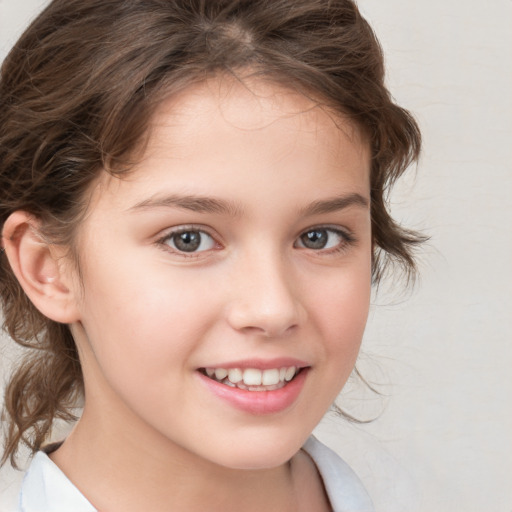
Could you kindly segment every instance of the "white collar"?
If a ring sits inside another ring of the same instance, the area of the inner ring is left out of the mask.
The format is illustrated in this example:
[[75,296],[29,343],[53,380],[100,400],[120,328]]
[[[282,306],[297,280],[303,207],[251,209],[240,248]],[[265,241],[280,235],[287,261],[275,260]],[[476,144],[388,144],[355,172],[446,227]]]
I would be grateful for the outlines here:
[[36,453],[24,478],[20,494],[20,512],[96,512],[95,508],[89,502],[49,457],[46,453],[41,451]]

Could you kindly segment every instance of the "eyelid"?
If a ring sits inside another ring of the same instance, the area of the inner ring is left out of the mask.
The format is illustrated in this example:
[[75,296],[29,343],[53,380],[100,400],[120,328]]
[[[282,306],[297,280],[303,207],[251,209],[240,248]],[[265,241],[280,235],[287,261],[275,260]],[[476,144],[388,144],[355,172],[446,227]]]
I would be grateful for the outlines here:
[[[156,241],[157,245],[167,252],[185,258],[196,258],[206,256],[213,251],[222,248],[223,243],[219,241],[219,235],[207,226],[195,224],[179,225],[166,229],[163,235],[159,236]],[[301,231],[298,235],[293,245],[296,248],[318,254],[327,255],[338,253],[346,250],[357,242],[357,238],[352,231],[345,227],[341,227],[338,225],[315,225]],[[166,242],[173,236],[188,231],[196,231],[207,235],[212,238],[215,243],[216,247],[207,250],[190,252],[180,251],[172,248]],[[313,249],[306,247],[297,245],[302,235],[315,230],[324,230],[332,232],[341,237],[342,241],[335,247],[324,249]]]
[[[294,247],[320,254],[328,254],[337,253],[345,250],[349,247],[357,242],[357,239],[352,231],[346,228],[343,228],[339,226],[327,225],[315,225],[301,231],[298,236],[294,245]],[[333,248],[321,249],[313,249],[302,246],[297,246],[298,242],[303,235],[314,230],[323,230],[332,232],[341,237],[343,240],[340,244]]]
[[[162,235],[158,236],[155,242],[161,249],[169,253],[185,258],[195,258],[204,256],[208,253],[221,247],[222,245],[217,234],[213,234],[211,228],[203,225],[191,224],[185,224],[183,225],[179,225],[166,229]],[[191,232],[189,231],[197,232],[206,235],[212,239],[215,244],[215,248],[201,251],[185,252],[173,248],[166,242],[173,237],[181,233]]]

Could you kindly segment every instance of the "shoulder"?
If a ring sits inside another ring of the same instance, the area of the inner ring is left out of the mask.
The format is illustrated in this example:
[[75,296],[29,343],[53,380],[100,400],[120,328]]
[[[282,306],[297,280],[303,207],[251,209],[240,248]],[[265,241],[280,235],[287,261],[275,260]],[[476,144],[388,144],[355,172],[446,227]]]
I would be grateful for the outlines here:
[[374,508],[371,500],[364,486],[359,478],[346,462],[341,459],[335,452],[320,442],[315,437],[311,436],[302,448],[312,459],[317,467],[322,479],[334,512],[374,512]]
[[96,512],[94,508],[80,492],[51,460],[45,452],[37,452],[31,463],[23,481],[19,498],[19,507],[18,512],[70,512]]

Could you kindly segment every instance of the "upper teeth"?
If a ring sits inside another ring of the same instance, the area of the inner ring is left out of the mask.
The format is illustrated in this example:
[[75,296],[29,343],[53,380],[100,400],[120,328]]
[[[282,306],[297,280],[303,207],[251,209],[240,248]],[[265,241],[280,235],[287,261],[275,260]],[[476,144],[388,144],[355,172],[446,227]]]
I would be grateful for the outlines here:
[[214,378],[219,381],[223,380],[227,377],[231,383],[235,384],[243,382],[247,386],[272,386],[287,381],[291,381],[298,371],[298,367],[285,367],[261,370],[254,368],[245,368],[247,369],[233,368],[228,369],[222,368],[207,368],[205,369],[208,376]]

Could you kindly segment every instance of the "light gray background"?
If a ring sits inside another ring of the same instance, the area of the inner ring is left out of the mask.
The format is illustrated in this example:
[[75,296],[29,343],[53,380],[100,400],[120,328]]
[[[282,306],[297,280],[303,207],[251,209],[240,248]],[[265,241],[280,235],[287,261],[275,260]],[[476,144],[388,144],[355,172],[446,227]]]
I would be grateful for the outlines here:
[[[400,185],[393,196],[393,211],[406,225],[425,230],[433,238],[421,255],[421,281],[413,294],[401,295],[385,289],[374,301],[360,364],[362,369],[386,396],[380,399],[364,394],[357,385],[349,385],[341,404],[366,416],[383,409],[379,419],[366,426],[353,426],[329,416],[318,430],[318,436],[331,445],[354,466],[369,488],[379,512],[455,512],[512,512],[512,374],[509,368],[512,362],[512,140],[512,0],[439,0],[359,0],[360,8],[372,23],[384,47],[387,59],[388,83],[397,101],[415,113],[424,132],[425,148],[419,169]],[[28,21],[45,2],[40,0],[0,0],[0,60]],[[4,490],[0,510],[10,510],[8,503],[19,476],[5,469],[0,472],[0,492]],[[1,349],[3,380],[13,355],[5,338]]]

